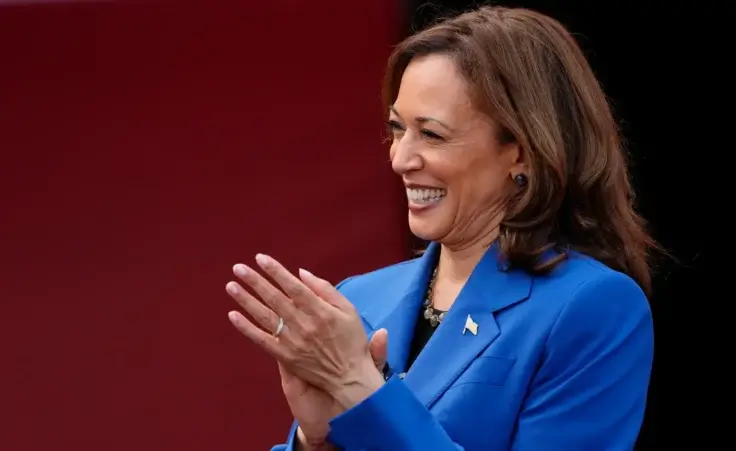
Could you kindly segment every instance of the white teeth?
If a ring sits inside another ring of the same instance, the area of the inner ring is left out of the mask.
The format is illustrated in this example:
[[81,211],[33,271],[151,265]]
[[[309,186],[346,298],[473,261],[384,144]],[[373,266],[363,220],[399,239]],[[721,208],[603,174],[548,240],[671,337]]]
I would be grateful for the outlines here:
[[446,195],[446,191],[443,189],[421,189],[407,188],[406,190],[408,199],[414,202],[423,203],[435,202],[439,200]]

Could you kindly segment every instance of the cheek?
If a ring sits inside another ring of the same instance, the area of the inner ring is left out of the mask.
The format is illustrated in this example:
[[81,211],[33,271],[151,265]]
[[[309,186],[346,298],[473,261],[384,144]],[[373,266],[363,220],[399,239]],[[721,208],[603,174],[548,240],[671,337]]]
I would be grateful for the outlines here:
[[503,197],[506,190],[508,182],[506,173],[498,162],[486,158],[485,161],[476,161],[464,171],[465,176],[458,178],[457,183],[461,196],[475,203],[491,204],[496,202]]

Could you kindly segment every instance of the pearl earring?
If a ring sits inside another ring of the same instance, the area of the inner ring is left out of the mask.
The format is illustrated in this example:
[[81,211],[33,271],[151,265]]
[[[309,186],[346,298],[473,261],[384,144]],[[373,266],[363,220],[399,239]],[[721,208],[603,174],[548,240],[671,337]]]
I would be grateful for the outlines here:
[[512,178],[517,186],[522,187],[526,185],[528,181],[526,175],[525,175],[521,173],[516,175]]

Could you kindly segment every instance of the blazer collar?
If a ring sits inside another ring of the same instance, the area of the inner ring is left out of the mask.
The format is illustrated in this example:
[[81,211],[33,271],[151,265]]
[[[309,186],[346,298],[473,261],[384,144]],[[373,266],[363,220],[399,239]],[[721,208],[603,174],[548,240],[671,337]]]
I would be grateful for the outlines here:
[[[494,317],[494,313],[529,297],[533,278],[523,271],[505,271],[501,269],[498,250],[494,243],[483,256],[440,325],[406,374],[404,381],[427,407],[431,406],[462,372],[500,333]],[[412,338],[431,274],[441,247],[436,243],[431,243],[425,253],[413,264],[407,266],[405,276],[393,287],[400,299],[392,308],[385,309],[386,303],[373,303],[374,307],[384,306],[384,309],[376,308],[364,312],[364,318],[374,330],[385,328],[388,332],[388,359],[390,367],[397,373],[405,372]],[[478,325],[477,335],[467,332],[463,333],[468,316]]]

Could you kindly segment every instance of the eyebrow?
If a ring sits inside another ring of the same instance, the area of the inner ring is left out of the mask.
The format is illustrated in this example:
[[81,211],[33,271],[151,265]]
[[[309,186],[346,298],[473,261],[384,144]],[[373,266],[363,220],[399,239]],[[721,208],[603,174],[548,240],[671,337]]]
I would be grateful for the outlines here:
[[[415,121],[421,124],[428,122],[433,122],[438,124],[450,131],[454,130],[449,126],[443,122],[438,119],[432,117],[424,116],[415,117]],[[401,118],[401,116],[392,104],[389,108],[395,115]]]

